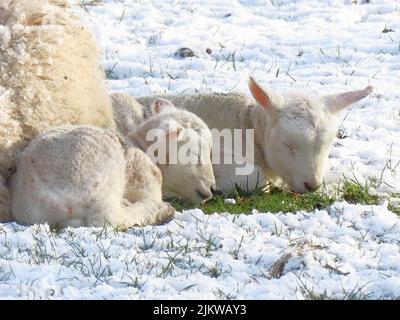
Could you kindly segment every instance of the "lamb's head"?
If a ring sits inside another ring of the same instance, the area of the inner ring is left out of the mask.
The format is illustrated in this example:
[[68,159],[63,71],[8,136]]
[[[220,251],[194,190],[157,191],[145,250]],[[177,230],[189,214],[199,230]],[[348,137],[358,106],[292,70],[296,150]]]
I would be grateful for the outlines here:
[[336,119],[335,114],[370,94],[373,90],[370,86],[358,91],[352,91],[339,94],[314,97],[298,94],[287,95],[283,96],[261,87],[254,79],[250,78],[249,83],[250,90],[257,103],[264,109],[262,118],[259,125],[264,131],[262,145],[265,158],[272,171],[283,179],[284,183],[294,192],[303,193],[315,190],[322,184],[331,146],[337,131]]
[[161,170],[163,177],[163,195],[167,197],[179,198],[195,202],[204,202],[208,200],[212,197],[212,192],[216,185],[211,160],[212,137],[211,133],[206,124],[199,117],[192,113],[175,107],[170,101],[159,98],[152,105],[152,116],[147,120],[135,131],[129,134],[129,138],[137,145],[149,155]]

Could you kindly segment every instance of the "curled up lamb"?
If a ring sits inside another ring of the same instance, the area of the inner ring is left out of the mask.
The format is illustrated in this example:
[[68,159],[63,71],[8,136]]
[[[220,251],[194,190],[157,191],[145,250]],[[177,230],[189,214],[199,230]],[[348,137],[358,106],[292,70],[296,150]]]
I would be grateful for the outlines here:
[[20,155],[17,162],[17,171],[11,179],[11,199],[12,215],[18,223],[26,225],[45,223],[62,227],[97,226],[129,227],[137,225],[158,224],[170,219],[174,213],[173,207],[162,201],[161,187],[162,181],[161,172],[141,150],[126,143],[111,130],[90,126],[80,126],[68,125],[52,129],[36,137]]

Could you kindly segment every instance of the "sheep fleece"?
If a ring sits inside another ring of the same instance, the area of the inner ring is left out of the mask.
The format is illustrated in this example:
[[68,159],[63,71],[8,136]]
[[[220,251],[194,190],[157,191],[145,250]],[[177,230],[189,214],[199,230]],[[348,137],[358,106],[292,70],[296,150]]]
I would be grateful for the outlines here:
[[69,124],[83,124],[109,128],[115,128],[112,113],[111,102],[104,83],[104,73],[99,66],[99,52],[95,40],[87,27],[76,13],[75,14],[64,0],[0,0],[0,220],[7,216],[9,209],[9,198],[8,189],[5,185],[15,169],[16,157],[30,141],[39,134],[55,126]]

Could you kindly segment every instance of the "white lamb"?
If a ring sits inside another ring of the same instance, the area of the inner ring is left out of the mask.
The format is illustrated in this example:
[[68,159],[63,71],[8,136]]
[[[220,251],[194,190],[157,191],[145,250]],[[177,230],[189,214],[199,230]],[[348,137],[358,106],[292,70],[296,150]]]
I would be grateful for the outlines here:
[[[266,184],[266,179],[278,186],[286,186],[296,193],[304,193],[314,190],[322,184],[325,170],[331,146],[337,131],[335,114],[370,94],[373,88],[369,86],[362,90],[314,97],[303,94],[279,94],[267,89],[262,88],[254,79],[250,78],[249,87],[255,101],[243,94],[199,94],[190,96],[172,95],[163,96],[173,103],[193,112],[203,119],[210,129],[254,129],[254,141],[245,141],[254,145],[254,170],[248,175],[238,175],[236,170],[239,166],[234,160],[232,164],[214,164],[214,171],[218,190],[229,192],[237,185],[250,191]],[[136,98],[138,102],[147,108],[156,97],[149,96]]]
[[[163,177],[163,195],[168,198],[179,198],[195,202],[203,202],[209,200],[212,196],[212,191],[216,188],[211,159],[212,138],[211,133],[206,124],[197,116],[191,112],[176,108],[170,101],[163,99],[153,99],[150,109],[146,110],[131,97],[123,93],[112,94],[114,117],[118,130],[135,145],[146,152],[150,152],[154,144],[153,140],[148,139],[148,135],[155,127],[168,133],[162,141],[160,151],[164,150],[166,154],[165,161],[160,161],[160,158],[152,158],[161,170]],[[186,163],[173,160],[174,148],[168,149],[175,141],[178,153],[190,143],[194,147],[190,150],[193,157],[203,161],[197,161]],[[197,145],[199,150],[195,150]]]
[[112,113],[111,102],[104,84],[104,73],[99,66],[99,51],[91,33],[76,14],[69,9],[66,0],[0,0],[0,221],[10,220],[9,193],[8,180],[15,169],[16,157],[33,138],[53,127],[66,124],[83,124],[109,128],[115,128]]
[[45,223],[62,227],[97,226],[130,227],[161,223],[172,217],[174,210],[169,204],[162,202],[161,188],[162,184],[161,172],[142,151],[127,144],[112,131],[92,126],[73,126],[69,125],[52,129],[36,137],[20,155],[17,164],[17,171],[11,178],[12,214],[18,223],[26,225]]

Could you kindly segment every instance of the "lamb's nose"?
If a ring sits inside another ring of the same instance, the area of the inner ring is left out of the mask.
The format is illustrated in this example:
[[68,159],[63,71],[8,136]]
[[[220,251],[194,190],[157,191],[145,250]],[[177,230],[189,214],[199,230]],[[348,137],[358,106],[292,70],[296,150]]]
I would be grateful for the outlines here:
[[204,199],[203,202],[206,202],[210,200],[211,198],[212,200],[213,195],[211,191],[207,196],[202,199]]
[[304,186],[308,192],[310,192],[316,190],[316,186],[312,185],[308,184],[310,183],[304,182]]
[[212,191],[206,190],[196,190],[198,195],[202,198],[202,202],[205,202],[211,199],[213,195],[211,192]]

